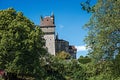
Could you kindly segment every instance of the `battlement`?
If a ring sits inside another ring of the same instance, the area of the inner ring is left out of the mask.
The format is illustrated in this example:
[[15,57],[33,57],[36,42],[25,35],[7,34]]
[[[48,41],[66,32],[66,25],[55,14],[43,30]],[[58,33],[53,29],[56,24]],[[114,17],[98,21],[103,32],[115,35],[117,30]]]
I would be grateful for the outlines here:
[[40,26],[47,27],[45,26],[49,26],[54,27],[55,26],[54,21],[54,14],[50,15],[52,16],[45,16],[43,19],[42,15],[40,19],[41,23]]

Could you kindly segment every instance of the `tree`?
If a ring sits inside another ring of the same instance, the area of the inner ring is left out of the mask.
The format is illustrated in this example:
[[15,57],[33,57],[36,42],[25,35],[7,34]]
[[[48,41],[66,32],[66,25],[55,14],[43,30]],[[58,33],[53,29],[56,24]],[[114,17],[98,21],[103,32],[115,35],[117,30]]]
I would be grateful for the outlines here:
[[90,50],[89,49],[89,53],[92,57],[93,58],[97,60],[95,61],[98,61],[104,58],[104,59],[108,59],[109,60],[113,59],[114,56],[120,52],[120,18],[119,20],[120,14],[119,16],[120,11],[119,7],[120,1],[118,0],[98,0],[98,1],[95,5],[95,6],[91,8],[95,11],[92,14],[92,16],[90,20],[85,26],[89,31],[88,30],[88,35],[85,40],[86,43]]
[[22,12],[17,12],[12,8],[10,8],[6,10],[1,10],[0,13],[0,66],[1,64],[0,68],[4,69],[8,72],[15,73],[18,75],[25,76],[25,75],[29,76],[40,77],[41,68],[40,67],[40,57],[46,53],[46,51],[43,47],[45,43],[43,38],[43,33],[39,27],[35,26],[33,22],[32,22],[23,15]]
[[87,80],[87,79],[84,67],[76,60],[74,58],[73,60],[69,60],[71,61],[65,63],[64,65],[65,67],[65,71],[64,69],[65,73],[66,80]]
[[87,63],[91,62],[91,58],[87,57],[89,56],[82,57],[84,56],[80,56],[80,59],[79,57],[78,61],[83,64],[87,64]]
[[58,52],[56,56],[57,57],[61,59],[70,59],[71,57],[69,53],[62,51],[60,52]]
[[42,62],[44,62],[42,65],[43,70],[44,68],[44,73],[43,80],[66,80],[64,75],[65,71],[64,66],[64,60],[61,59],[52,55],[48,54],[49,55],[45,55],[43,58]]
[[89,12],[92,12],[92,15],[90,20],[86,25],[85,23],[85,28],[89,29],[88,30],[88,35],[85,40],[86,43],[88,48],[89,48],[89,53],[90,57],[96,61],[96,63],[92,64],[94,66],[88,66],[87,72],[89,73],[89,70],[92,71],[92,76],[88,78],[91,80],[102,80],[106,79],[113,80],[118,80],[120,79],[119,74],[120,76],[119,69],[120,65],[119,65],[118,61],[119,63],[120,43],[120,18],[119,20],[120,14],[119,16],[120,10],[120,5],[119,7],[120,1],[118,0],[97,0],[97,2],[94,6],[90,6],[89,1],[90,0],[86,0],[88,1],[88,3],[84,2],[86,3],[82,4],[83,8]]
[[112,72],[115,78],[116,76],[116,78],[119,77],[120,79],[120,62],[119,64],[120,58],[120,53],[117,55],[116,55],[115,59],[113,61],[113,65],[111,66],[114,66],[110,69],[112,69]]

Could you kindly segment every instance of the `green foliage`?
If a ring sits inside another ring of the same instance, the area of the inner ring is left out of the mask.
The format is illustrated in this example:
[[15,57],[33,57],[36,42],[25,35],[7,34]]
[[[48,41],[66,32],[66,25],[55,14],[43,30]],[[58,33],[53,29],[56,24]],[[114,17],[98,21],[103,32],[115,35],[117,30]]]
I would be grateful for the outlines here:
[[[82,8],[83,8],[89,12],[92,12],[92,15],[90,20],[86,25],[85,23],[85,28],[89,29],[88,30],[88,35],[85,40],[86,43],[89,49],[89,55],[92,59],[92,63],[84,64],[86,71],[87,76],[86,76],[88,80],[119,80],[120,73],[119,68],[120,67],[119,62],[120,42],[120,21],[119,16],[120,18],[119,12],[120,14],[120,10],[119,3],[120,5],[120,0],[97,0],[97,2],[94,6],[90,6],[90,4],[89,0],[86,1],[86,2],[82,4]],[[115,55],[118,54],[117,56]],[[94,60],[94,64],[93,62]]]
[[2,79],[0,76],[0,80],[3,80],[5,79]]
[[119,7],[120,1],[118,0],[98,0],[97,4],[95,4],[94,9],[94,13],[93,13],[91,18],[89,22],[85,26],[89,31],[88,30],[88,35],[85,40],[86,43],[90,50],[89,53],[96,61],[98,61],[103,58],[110,60],[113,59],[114,55],[118,52],[119,52],[120,48],[120,46],[118,46],[120,43],[120,23],[119,14],[120,10]]
[[89,56],[82,57],[84,56],[80,56],[80,59],[79,57],[78,61],[83,64],[90,63],[91,62],[91,58],[87,57]]
[[66,80],[86,80],[86,77],[85,70],[81,64],[76,60],[72,60],[70,61],[66,64],[65,65],[65,72]]
[[120,60],[120,54],[119,54],[117,55],[116,56],[114,60],[113,61],[113,65],[115,65],[111,68],[112,70],[113,75],[117,78],[120,77],[120,62],[119,64]]
[[62,51],[60,52],[58,52],[56,56],[57,57],[61,59],[70,59],[71,57],[69,53]]
[[87,0],[84,2],[80,3],[80,5],[81,5],[83,10],[87,11],[88,13],[92,12],[91,13],[95,12],[94,9],[95,5],[93,6],[90,5],[90,1],[92,0]]
[[43,63],[42,68],[43,68],[45,72],[44,73],[43,80],[86,80],[86,76],[85,72],[86,70],[83,65],[78,62],[77,60],[74,60],[70,59],[72,60],[60,59],[59,57],[55,57],[50,55],[46,55],[46,57],[45,55],[42,61],[45,63]]
[[43,80],[65,80],[64,71],[65,73],[64,69],[65,71],[64,67],[64,63],[63,65],[64,61],[56,57],[52,56],[48,54],[49,55],[45,55],[42,61],[43,62],[44,62],[42,66],[42,67],[44,70]]
[[43,49],[44,43],[43,37],[42,39],[43,34],[39,27],[36,26],[20,12],[16,12],[14,9],[10,8],[6,10],[1,10],[0,13],[0,66],[1,64],[0,68],[4,69],[8,72],[17,73],[15,74],[24,75],[37,77],[39,76],[41,72],[40,65],[40,59],[41,55],[45,54],[47,52]]

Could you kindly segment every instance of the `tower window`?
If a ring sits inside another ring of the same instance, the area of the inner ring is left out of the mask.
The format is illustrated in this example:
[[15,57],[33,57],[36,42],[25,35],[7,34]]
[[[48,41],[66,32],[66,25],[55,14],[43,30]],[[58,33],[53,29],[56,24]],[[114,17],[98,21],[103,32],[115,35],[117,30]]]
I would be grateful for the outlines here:
[[48,18],[47,21],[49,21]]

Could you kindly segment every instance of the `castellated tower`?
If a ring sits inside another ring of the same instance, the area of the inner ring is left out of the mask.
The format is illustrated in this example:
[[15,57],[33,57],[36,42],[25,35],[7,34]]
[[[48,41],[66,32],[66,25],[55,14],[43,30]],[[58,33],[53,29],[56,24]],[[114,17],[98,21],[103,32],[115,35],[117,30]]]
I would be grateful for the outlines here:
[[54,18],[54,14],[50,15],[52,16],[45,16],[44,19],[41,15],[41,21],[40,19],[41,23],[40,21],[40,27],[44,33],[44,35],[45,33],[44,38],[46,42],[46,47],[49,53],[53,55],[55,55],[55,29]]

